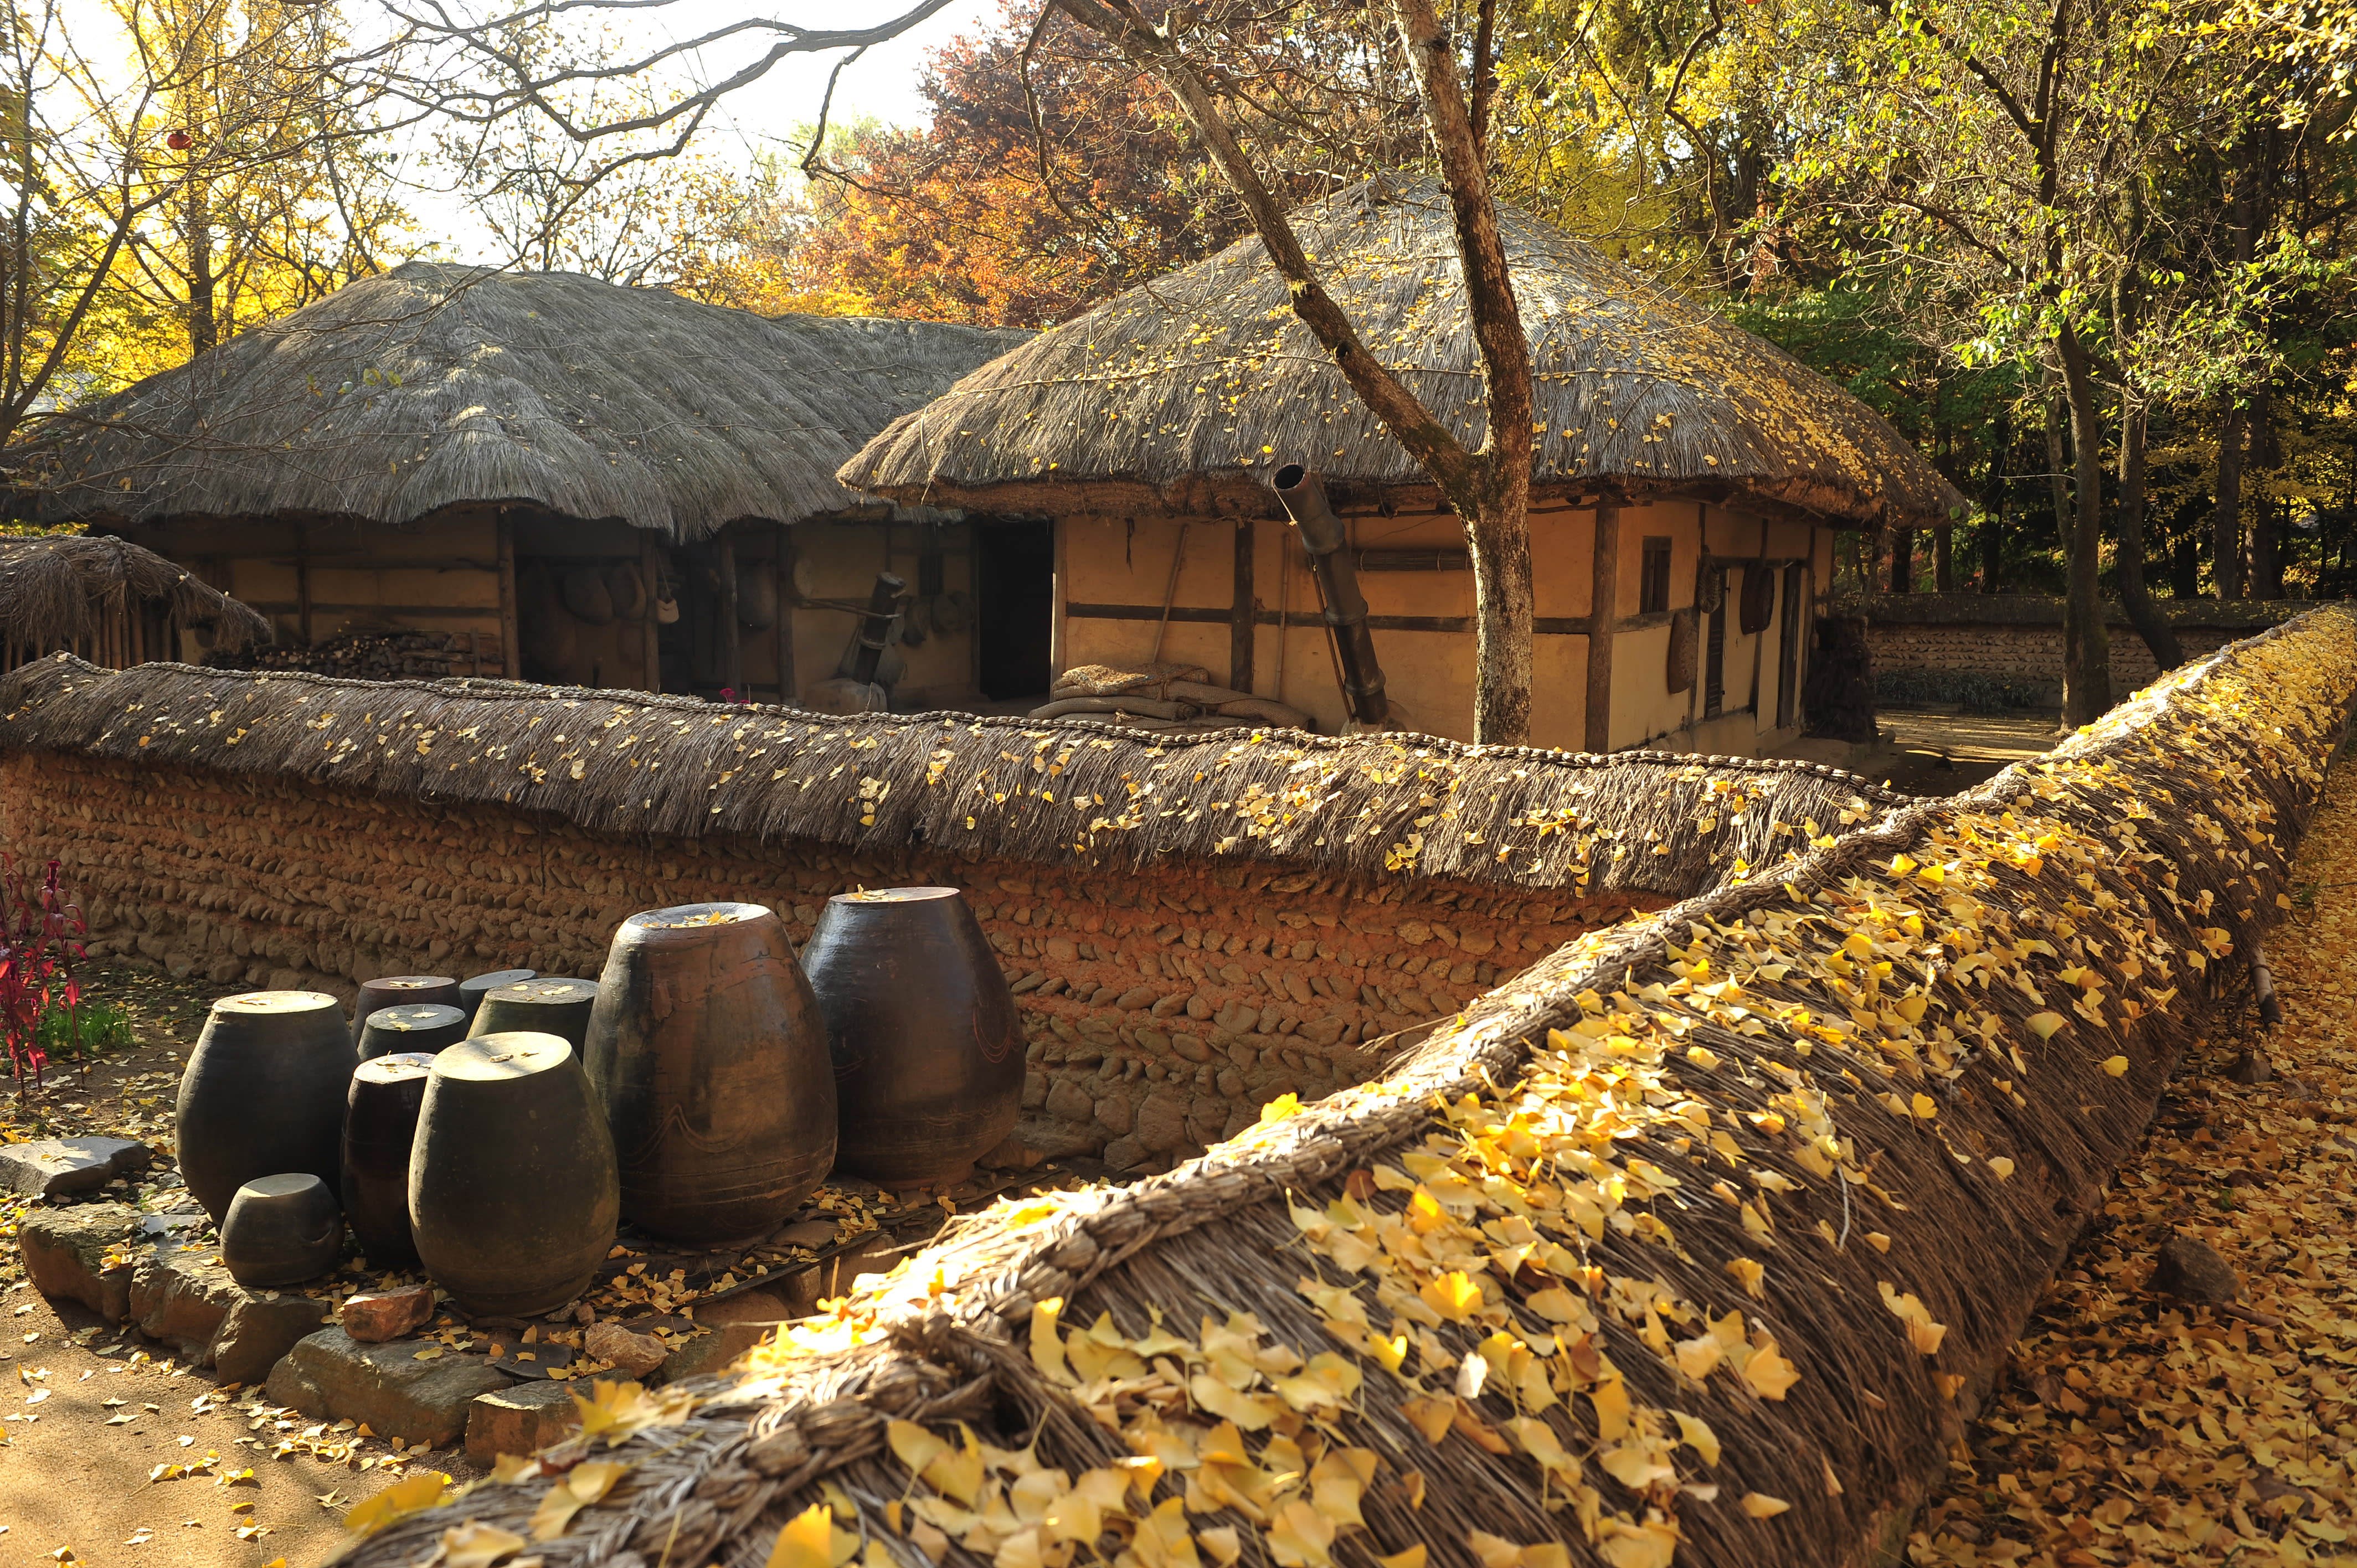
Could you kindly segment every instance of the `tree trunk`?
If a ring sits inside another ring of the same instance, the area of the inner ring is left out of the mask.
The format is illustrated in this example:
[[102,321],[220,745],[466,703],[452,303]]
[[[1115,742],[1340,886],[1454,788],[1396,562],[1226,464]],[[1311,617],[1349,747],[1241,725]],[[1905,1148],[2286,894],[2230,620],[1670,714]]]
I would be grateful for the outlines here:
[[2253,597],[2274,601],[2284,596],[2281,539],[2278,524],[2280,501],[2273,496],[2255,496],[2252,516]]
[[2057,337],[2072,423],[2076,503],[2066,558],[2069,591],[2066,602],[2064,721],[2072,729],[2093,723],[2112,706],[2107,637],[2099,586],[2101,517],[2101,485],[2098,460],[2102,439],[2088,356],[2073,328],[2066,321]]
[[1982,521],[1980,525],[1981,593],[1993,595],[2001,591],[2005,508],[2008,462],[2012,450],[2012,429],[2008,413],[2001,413],[1997,417],[1988,472],[1982,500]]
[[2146,508],[2146,408],[2124,396],[2120,442],[2117,538],[2120,594],[2127,617],[2151,652],[2158,667],[2165,671],[2184,661],[2174,629],[2153,604],[2145,578],[2144,516]]
[[1953,531],[1951,525],[1942,525],[1932,529],[1933,592],[1945,595],[1954,591],[1953,572]]
[[2244,596],[2241,568],[2240,485],[2243,455],[2244,414],[2232,392],[2227,392],[2220,429],[2215,499],[2212,519],[2212,575],[2217,596],[2223,601]]
[[1900,526],[1892,530],[1887,590],[1893,594],[1907,594],[1912,592],[1914,570],[1914,530]]
[[2074,528],[2064,427],[2069,415],[2065,398],[2058,396],[2048,401],[2045,434],[2049,481],[2053,517],[2059,544],[2067,563],[2072,545]]
[[207,181],[192,176],[188,182],[187,217],[188,275],[187,322],[191,356],[202,354],[219,343],[216,288],[211,245],[212,232]]
[[1599,755],[1610,750],[1610,696],[1618,603],[1619,508],[1609,503],[1599,503],[1596,509],[1591,566],[1591,599],[1587,628],[1587,683],[1583,749]]

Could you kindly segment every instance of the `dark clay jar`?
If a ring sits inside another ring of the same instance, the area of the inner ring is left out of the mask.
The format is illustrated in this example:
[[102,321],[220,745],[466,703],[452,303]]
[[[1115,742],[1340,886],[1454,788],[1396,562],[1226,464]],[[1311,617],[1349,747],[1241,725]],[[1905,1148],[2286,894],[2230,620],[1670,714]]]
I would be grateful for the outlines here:
[[423,1052],[428,1056],[468,1036],[468,1015],[455,1006],[439,1004],[384,1007],[368,1016],[356,1052],[363,1060],[400,1052]]
[[369,1266],[379,1271],[409,1268],[418,1261],[407,1208],[408,1166],[417,1121],[434,1058],[430,1053],[404,1053],[379,1056],[360,1064],[350,1079],[342,1155],[342,1193],[347,1219]]
[[242,993],[216,1001],[184,1071],[177,1105],[179,1168],[191,1196],[218,1222],[242,1185],[259,1176],[304,1172],[317,1175],[332,1192],[339,1182],[342,1124],[353,1047],[339,1002],[324,993],[282,991]]
[[555,1035],[579,1053],[585,1045],[590,1014],[597,994],[597,983],[579,979],[537,977],[488,992],[472,1020],[468,1034],[475,1036],[508,1032],[533,1032]]
[[390,1007],[426,1004],[455,1004],[459,999],[458,981],[445,976],[404,975],[381,977],[362,983],[351,1024],[351,1039],[357,1047],[369,1018],[376,1012]]
[[538,978],[537,972],[530,969],[512,969],[488,972],[468,977],[460,982],[458,1005],[471,1020],[488,992]]
[[894,1188],[951,1185],[970,1173],[974,1161],[1009,1135],[1017,1122],[1026,1068],[1024,1040],[1013,997],[980,925],[958,889],[909,887],[834,896],[829,901],[802,960],[825,1022],[837,1084],[837,1167]]
[[634,915],[615,932],[589,1026],[584,1065],[605,1107],[615,1137],[623,1216],[659,1237],[705,1246],[758,1237],[774,1229],[824,1178],[834,1161],[836,1133],[835,1095],[823,1022],[780,918],[759,905],[727,903],[682,907]]
[[423,1100],[409,1165],[409,1214],[421,1262],[464,1312],[476,1316],[536,1315],[562,1306],[587,1288],[615,1241],[619,1202],[614,1146],[604,1115],[573,1047],[552,1035],[511,1031],[470,1038],[436,1056]]
[[268,1176],[243,1184],[236,1190],[220,1227],[220,1249],[222,1264],[238,1283],[254,1290],[292,1285],[318,1277],[334,1269],[341,1251],[343,1223],[336,1199],[323,1182],[309,1173]]

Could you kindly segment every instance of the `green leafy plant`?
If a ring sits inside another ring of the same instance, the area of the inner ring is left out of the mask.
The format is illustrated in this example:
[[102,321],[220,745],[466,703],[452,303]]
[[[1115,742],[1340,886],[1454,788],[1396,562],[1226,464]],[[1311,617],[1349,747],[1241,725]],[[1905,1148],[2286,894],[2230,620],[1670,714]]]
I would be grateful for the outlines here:
[[72,1009],[54,1003],[43,1010],[35,1023],[34,1041],[46,1058],[70,1058],[85,1071],[91,1061],[98,1058],[130,1048],[135,1043],[135,1029],[129,1014],[120,1004],[86,998]]

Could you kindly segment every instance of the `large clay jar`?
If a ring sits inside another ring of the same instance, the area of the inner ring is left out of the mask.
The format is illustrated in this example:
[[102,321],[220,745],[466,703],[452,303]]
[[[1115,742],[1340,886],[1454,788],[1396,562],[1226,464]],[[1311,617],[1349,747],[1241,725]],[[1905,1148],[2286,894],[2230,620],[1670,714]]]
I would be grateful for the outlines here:
[[301,1173],[264,1176],[240,1186],[220,1226],[221,1261],[237,1283],[253,1289],[278,1288],[314,1279],[333,1270],[340,1254],[344,1224],[335,1197],[315,1175]]
[[958,889],[944,887],[907,887],[834,896],[830,899],[802,960],[825,1021],[837,1084],[837,1167],[894,1188],[949,1185],[969,1174],[974,1160],[1011,1134],[1018,1119],[1026,1068],[1023,1035],[1011,993],[978,922]]
[[587,980],[538,977],[490,991],[475,1014],[469,1034],[478,1036],[504,1032],[530,1032],[554,1034],[580,1052],[586,1041],[590,1014],[597,993],[597,983]]
[[438,1004],[383,1007],[368,1016],[357,1047],[358,1058],[364,1060],[393,1053],[422,1052],[430,1055],[468,1036],[468,1015],[452,1005]]
[[537,978],[537,972],[530,969],[511,969],[487,972],[468,977],[460,982],[458,1005],[471,1019],[490,991]]
[[341,1164],[344,1212],[369,1267],[379,1272],[409,1268],[418,1262],[408,1210],[408,1169],[415,1127],[435,1055],[404,1052],[376,1057],[361,1063],[350,1078]]
[[241,993],[216,1001],[184,1071],[177,1105],[178,1165],[190,1194],[218,1223],[242,1184],[261,1176],[305,1171],[317,1176],[333,1190],[339,1182],[342,1123],[353,1046],[339,1004],[332,995],[302,990]]
[[351,1039],[357,1047],[369,1018],[376,1012],[390,1007],[434,1004],[455,1004],[459,998],[458,982],[452,977],[419,975],[382,976],[362,983],[351,1023]]
[[469,1038],[436,1057],[422,1103],[409,1165],[408,1210],[419,1256],[425,1270],[470,1316],[512,1316],[547,1313],[587,1289],[613,1244],[619,1218],[614,1144],[601,1108],[571,1046],[553,1035],[511,1031]]
[[659,1237],[705,1246],[751,1239],[773,1230],[826,1176],[834,1158],[836,1133],[835,1092],[823,1022],[780,918],[759,904],[721,903],[681,907],[635,915],[621,924],[613,939],[589,1026],[584,1064],[606,1110],[617,1146],[623,1216]]

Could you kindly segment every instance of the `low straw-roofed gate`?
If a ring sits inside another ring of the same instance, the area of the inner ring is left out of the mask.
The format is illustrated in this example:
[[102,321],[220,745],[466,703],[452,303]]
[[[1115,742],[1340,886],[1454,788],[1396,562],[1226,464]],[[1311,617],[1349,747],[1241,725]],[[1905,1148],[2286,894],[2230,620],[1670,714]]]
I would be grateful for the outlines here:
[[[1578,762],[1453,751],[1445,876],[1493,886],[1533,869],[1607,883],[1628,860],[1697,865],[1695,897],[1569,942],[1440,1022],[1370,1082],[1270,1113],[1202,1157],[1126,1187],[1002,1203],[754,1358],[752,1380],[703,1382],[667,1401],[607,1398],[592,1432],[513,1477],[393,1522],[351,1554],[365,1565],[418,1563],[453,1529],[532,1530],[552,1487],[598,1498],[529,1552],[554,1563],[877,1563],[1059,1568],[1092,1555],[1146,1568],[1244,1561],[1305,1568],[1372,1557],[1472,1568],[1863,1561],[1883,1547],[2003,1365],[2007,1347],[2153,1106],[2202,1010],[2276,912],[2291,852],[2357,689],[2357,616],[2328,609],[2171,677],[2049,755],[1955,799],[1875,806],[1803,834],[1770,798],[1712,812],[1756,772],[1620,764],[1648,809],[1609,821],[1551,868],[1544,811],[1480,815],[1481,797]],[[0,742],[119,757],[189,742],[122,682],[61,664],[0,693]],[[857,828],[957,829],[949,803],[1008,753],[1043,822],[1084,784],[1092,801],[1030,853],[1113,863],[1135,838],[1093,839],[1103,780],[1047,774],[1005,744],[947,750],[940,780],[869,792]],[[1415,812],[1372,835],[1379,857],[1442,825],[1446,793],[1371,741],[1355,804]],[[1164,820],[1221,849],[1244,774],[1195,768],[1120,834]],[[425,774],[414,735],[388,725],[257,767]],[[1287,821],[1282,801],[1250,815],[1274,837],[1227,845],[1259,855],[1329,853],[1345,811]],[[683,768],[639,808],[676,832],[692,803],[725,816],[726,780]],[[848,771],[884,730],[828,731]]]

